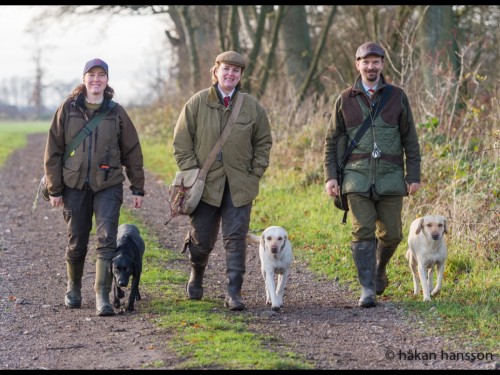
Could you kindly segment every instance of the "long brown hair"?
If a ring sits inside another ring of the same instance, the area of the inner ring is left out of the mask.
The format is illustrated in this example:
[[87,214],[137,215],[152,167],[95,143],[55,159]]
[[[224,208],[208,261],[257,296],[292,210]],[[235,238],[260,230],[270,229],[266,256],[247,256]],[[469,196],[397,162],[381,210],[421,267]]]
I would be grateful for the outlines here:
[[[76,97],[81,93],[87,94],[86,93],[86,88],[85,84],[81,83],[72,90],[71,94],[68,95],[68,97]],[[103,94],[105,99],[110,100],[114,97],[114,89],[110,86],[107,84]]]

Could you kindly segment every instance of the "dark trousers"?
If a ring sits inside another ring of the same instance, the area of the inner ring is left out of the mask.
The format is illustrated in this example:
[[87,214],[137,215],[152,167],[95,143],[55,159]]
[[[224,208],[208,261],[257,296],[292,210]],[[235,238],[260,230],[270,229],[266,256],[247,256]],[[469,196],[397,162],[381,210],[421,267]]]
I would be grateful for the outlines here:
[[231,197],[228,185],[226,184],[221,205],[221,207],[217,207],[201,202],[190,216],[190,223],[191,227],[188,242],[189,250],[193,261],[196,262],[197,258],[206,258],[214,248],[218,235],[220,227],[222,223],[222,234],[223,246],[227,252],[246,252],[246,236],[248,232],[251,212],[251,203],[241,207],[234,207]]
[[63,213],[67,226],[68,242],[65,259],[69,262],[74,264],[84,262],[87,253],[89,238],[92,227],[93,216],[95,216],[95,220],[97,240],[96,254],[97,258],[108,260],[112,258],[115,252],[120,211],[123,200],[123,185],[118,185],[95,193],[89,189],[82,190],[65,187],[63,194],[63,200],[64,206]]

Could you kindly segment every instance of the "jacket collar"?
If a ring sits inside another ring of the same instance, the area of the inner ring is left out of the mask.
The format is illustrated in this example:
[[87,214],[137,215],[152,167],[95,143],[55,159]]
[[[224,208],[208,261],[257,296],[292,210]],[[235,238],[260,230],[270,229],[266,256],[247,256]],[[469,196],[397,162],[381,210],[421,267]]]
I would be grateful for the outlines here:
[[[361,75],[358,75],[352,87],[351,88],[351,96],[362,94],[365,92],[362,82]],[[386,86],[386,82],[384,77],[381,73],[379,82],[378,82],[376,91],[378,91],[382,88]]]
[[[223,102],[223,98],[217,86],[217,83],[216,83],[210,87],[208,93],[208,95],[206,101],[208,106],[216,108],[221,106],[224,107]],[[233,100],[237,95],[237,93],[241,90],[241,86],[238,84],[235,88],[232,98]]]
[[[83,109],[87,108],[85,106],[85,96],[83,92],[79,93],[74,102],[76,106],[81,108]],[[101,111],[106,108],[107,108],[110,101],[110,100],[105,97],[104,98],[100,106],[97,111]]]

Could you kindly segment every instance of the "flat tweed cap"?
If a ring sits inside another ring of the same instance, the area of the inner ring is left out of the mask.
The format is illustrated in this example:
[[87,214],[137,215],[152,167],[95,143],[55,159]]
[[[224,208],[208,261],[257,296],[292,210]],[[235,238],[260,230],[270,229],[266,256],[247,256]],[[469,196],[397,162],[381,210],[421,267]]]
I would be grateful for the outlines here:
[[242,55],[236,52],[232,51],[227,51],[220,54],[216,57],[215,63],[224,63],[233,65],[245,68],[246,64],[245,60]]
[[362,59],[370,55],[374,55],[378,56],[383,57],[385,56],[385,52],[383,48],[379,45],[373,42],[368,42],[363,44],[357,49],[356,54],[356,60]]

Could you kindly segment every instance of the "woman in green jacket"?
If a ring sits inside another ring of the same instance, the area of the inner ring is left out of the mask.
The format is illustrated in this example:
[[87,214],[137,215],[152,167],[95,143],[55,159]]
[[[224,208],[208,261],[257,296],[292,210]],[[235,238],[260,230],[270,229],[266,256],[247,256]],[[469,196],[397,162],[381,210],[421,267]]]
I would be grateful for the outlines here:
[[[228,285],[225,306],[232,310],[239,311],[245,308],[241,293],[246,260],[246,237],[249,227],[252,201],[256,198],[259,192],[259,182],[269,164],[269,159],[272,142],[271,132],[266,112],[256,99],[249,94],[245,94],[240,112],[229,136],[208,173],[201,201],[190,217],[190,230],[186,238],[185,249],[189,250],[191,273],[187,288],[187,294],[190,299],[199,300],[203,295],[203,276],[210,254],[214,247],[221,225],[226,258]],[[194,168],[201,168],[221,134],[223,125],[233,110],[233,104],[238,96],[241,88],[240,81],[246,64],[244,59],[238,52],[226,51],[217,56],[211,71],[213,85],[193,95],[184,106],[175,127],[173,144],[175,159],[180,170],[188,170]]]

